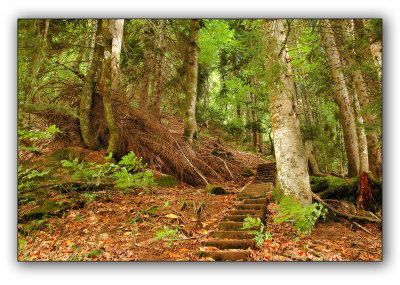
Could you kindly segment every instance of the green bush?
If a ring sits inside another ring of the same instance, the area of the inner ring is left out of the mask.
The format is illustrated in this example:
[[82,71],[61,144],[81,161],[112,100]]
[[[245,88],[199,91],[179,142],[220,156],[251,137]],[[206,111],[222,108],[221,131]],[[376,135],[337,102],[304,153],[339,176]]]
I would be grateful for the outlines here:
[[[254,218],[249,216],[244,219],[244,223],[243,224],[242,229],[253,229],[253,230],[247,232],[250,234],[255,234],[254,240],[256,241],[256,246],[263,244],[265,240],[269,239],[271,236],[270,232],[265,231],[264,233],[264,226],[261,221],[260,218]],[[260,228],[261,229],[257,230],[253,228],[260,227]]]
[[[152,172],[146,169],[147,164],[142,164],[142,158],[138,159],[133,152],[123,156],[120,162],[116,164],[109,162],[102,164],[79,162],[77,158],[72,161],[62,160],[62,164],[66,171],[72,174],[72,178],[78,180],[84,180],[89,184],[99,185],[102,181],[114,181],[116,188],[133,190],[138,189],[146,189],[154,185],[154,178]],[[105,159],[109,159],[113,156],[111,154]]]
[[281,212],[274,217],[274,221],[279,224],[286,221],[291,222],[300,235],[302,236],[310,234],[316,222],[320,217],[325,219],[325,215],[327,211],[320,203],[314,203],[311,205],[307,205],[303,206],[295,200],[288,198],[283,198],[280,202],[278,209]]

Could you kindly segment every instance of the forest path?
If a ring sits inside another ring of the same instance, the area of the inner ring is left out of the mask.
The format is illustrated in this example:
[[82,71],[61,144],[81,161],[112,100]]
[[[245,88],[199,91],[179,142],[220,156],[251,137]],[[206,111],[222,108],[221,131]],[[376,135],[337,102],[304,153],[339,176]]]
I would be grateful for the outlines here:
[[[257,166],[257,174],[253,183],[245,186],[237,195],[237,199],[242,202],[233,205],[234,210],[230,210],[219,225],[219,230],[212,233],[214,237],[204,241],[204,245],[210,248],[203,251],[199,251],[199,255],[203,257],[210,257],[217,261],[221,261],[250,260],[250,253],[249,248],[254,249],[256,245],[254,238],[256,234],[249,234],[246,230],[242,229],[244,220],[248,216],[259,218],[264,223],[268,204],[270,200],[272,192],[276,179],[276,163],[264,163]],[[259,230],[259,227],[254,229]]]

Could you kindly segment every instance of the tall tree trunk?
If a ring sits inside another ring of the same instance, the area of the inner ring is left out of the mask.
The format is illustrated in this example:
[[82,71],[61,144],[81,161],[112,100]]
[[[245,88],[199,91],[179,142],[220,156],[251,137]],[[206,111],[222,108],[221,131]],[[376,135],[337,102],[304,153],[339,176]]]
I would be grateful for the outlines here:
[[161,109],[161,96],[163,91],[164,75],[165,64],[166,64],[165,50],[166,44],[165,46],[166,20],[158,20],[160,21],[159,25],[160,29],[159,34],[156,53],[156,70],[154,78],[153,94],[151,108],[151,114],[158,120],[160,119]]
[[[368,152],[369,168],[375,177],[382,177],[382,148],[380,143],[380,137],[377,131],[373,131],[366,134],[368,147]],[[359,98],[360,108],[363,109],[367,107],[371,102],[377,99],[372,93],[370,88],[370,92],[367,92],[368,88],[365,83],[363,85],[361,80],[360,83],[355,86],[365,91],[359,93]],[[355,40],[358,42],[365,40],[365,35],[363,31],[364,27],[362,19],[355,19],[354,22],[355,36]],[[372,61],[369,51],[361,48],[357,45],[355,45],[355,50],[356,56],[359,61]],[[377,119],[377,115],[373,113],[369,110],[365,110],[362,114],[365,124],[372,125]],[[363,74],[361,71],[361,77]],[[378,74],[375,76],[378,77]],[[376,81],[379,82],[379,79]]]
[[185,98],[184,115],[184,134],[185,139],[191,142],[196,137],[197,131],[197,126],[195,114],[195,108],[197,93],[198,64],[198,32],[200,28],[200,20],[196,19],[192,19],[191,21],[189,37],[189,46],[187,60],[188,60],[187,77],[186,76],[187,81]]
[[90,43],[90,48],[88,56],[88,65],[87,70],[89,71],[91,66],[94,54],[96,41],[96,35],[98,28],[98,20],[93,19],[89,21],[91,21],[92,29]]
[[118,130],[112,111],[112,73],[111,69],[112,63],[112,48],[113,44],[112,31],[112,21],[116,20],[103,20],[103,28],[102,28],[104,43],[104,49],[102,85],[103,104],[104,106],[105,116],[109,133],[109,140],[107,149],[107,153],[117,153],[118,149],[119,137]]
[[356,127],[358,138],[359,147],[360,163],[360,174],[364,171],[369,172],[368,155],[367,140],[364,127],[363,119],[360,110],[359,97],[368,98],[367,90],[365,82],[361,72],[358,66],[353,66],[357,63],[355,62],[356,56],[354,48],[354,39],[352,36],[352,20],[341,20],[342,31],[346,41],[351,46],[350,51],[350,55],[349,60],[351,72],[352,78],[352,86],[354,86],[353,99],[354,112],[356,117],[357,122]]
[[258,144],[258,138],[256,124],[256,118],[255,105],[256,107],[255,99],[255,95],[252,93],[250,93],[251,99],[251,114],[252,128],[252,132],[253,146],[257,152]]
[[112,39],[112,46],[111,69],[111,94],[112,98],[116,98],[118,93],[118,89],[120,80],[119,81],[120,75],[120,71],[119,67],[120,65],[121,45],[122,47],[123,30],[124,20],[122,19],[110,20],[110,27]]
[[284,25],[282,20],[275,20],[270,22],[267,27],[266,36],[272,33],[272,41],[266,43],[266,46],[275,46],[275,50],[272,53],[272,57],[266,60],[266,69],[272,68],[276,69],[277,64],[280,66],[280,73],[276,79],[271,81],[276,83],[267,87],[270,98],[270,107],[272,128],[274,133],[274,141],[277,169],[277,174],[278,180],[277,185],[277,189],[289,197],[294,197],[303,205],[311,204],[312,200],[306,157],[301,135],[299,122],[295,111],[293,105],[295,90],[293,79],[289,74],[291,69],[288,50],[285,46],[286,36]]
[[139,108],[142,110],[147,110],[148,108],[149,86],[150,82],[151,66],[151,61],[152,43],[151,45],[152,40],[153,30],[150,24],[151,19],[147,19],[147,20],[144,32],[145,36],[144,37],[144,56],[143,73],[143,77],[141,89],[139,97]]
[[347,88],[344,75],[340,67],[342,64],[340,60],[339,52],[337,48],[331,26],[329,20],[322,20],[322,32],[330,67],[335,89],[335,100],[339,108],[340,122],[342,126],[343,130],[346,153],[348,160],[348,174],[350,177],[354,177],[358,175],[360,166],[358,140],[354,115],[352,106],[351,106],[349,93]]
[[81,98],[80,103],[80,128],[82,137],[87,147],[91,149],[96,149],[99,147],[99,143],[97,137],[95,137],[93,129],[91,122],[91,117],[92,103],[93,97],[95,90],[95,84],[97,73],[100,67],[102,53],[104,52],[104,49],[100,43],[100,38],[102,34],[102,20],[97,20],[95,26],[96,24],[96,30],[94,39],[93,57],[90,62],[88,70],[82,90]]

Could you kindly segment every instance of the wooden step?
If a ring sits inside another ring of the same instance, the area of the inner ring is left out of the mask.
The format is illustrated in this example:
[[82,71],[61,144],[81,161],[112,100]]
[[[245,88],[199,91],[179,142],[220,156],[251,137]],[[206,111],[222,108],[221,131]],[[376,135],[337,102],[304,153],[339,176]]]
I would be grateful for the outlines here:
[[220,249],[245,249],[252,248],[252,250],[255,246],[255,240],[253,239],[243,239],[245,240],[239,239],[210,239],[203,242],[207,246],[212,246],[216,247]]
[[[250,215],[229,215],[225,216],[223,220],[226,221],[243,222],[245,218],[250,216]],[[251,215],[252,216],[251,217],[263,219],[263,216],[261,216]]]
[[233,207],[239,210],[248,210],[246,209],[253,210],[261,210],[265,211],[266,207],[266,205],[264,204],[237,204]]
[[210,257],[214,259],[216,261],[236,261],[241,260],[245,261],[249,260],[250,256],[250,252],[246,250],[241,250],[229,251],[225,250],[227,251],[201,251],[197,254],[201,257]]
[[[219,225],[219,229],[227,231],[231,230],[234,231],[247,231],[250,229],[242,229],[243,225],[243,222],[221,222]],[[260,226],[256,227],[254,227],[255,230],[259,230],[260,228]]]
[[257,198],[255,199],[244,199],[243,202],[245,204],[264,204],[264,205],[268,203],[268,200],[265,198]]
[[228,215],[240,215],[264,217],[264,210],[258,210],[240,209],[235,209],[237,210],[232,210],[228,211]]
[[252,239],[257,235],[253,234],[249,234],[248,232],[242,231],[214,231],[212,234],[214,238],[218,238],[225,239],[223,238],[230,239]]

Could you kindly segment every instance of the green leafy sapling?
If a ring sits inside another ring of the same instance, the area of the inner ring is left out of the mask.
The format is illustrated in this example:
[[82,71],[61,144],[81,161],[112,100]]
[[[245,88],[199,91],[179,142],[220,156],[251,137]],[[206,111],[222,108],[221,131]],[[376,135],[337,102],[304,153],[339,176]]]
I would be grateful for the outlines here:
[[[255,234],[254,240],[256,241],[256,246],[258,246],[264,243],[264,241],[272,237],[270,233],[266,231],[264,233],[264,226],[261,221],[260,218],[254,218],[249,216],[244,219],[244,223],[243,224],[242,229],[254,229],[247,232],[250,234]],[[259,226],[259,231],[254,228],[258,228]]]

